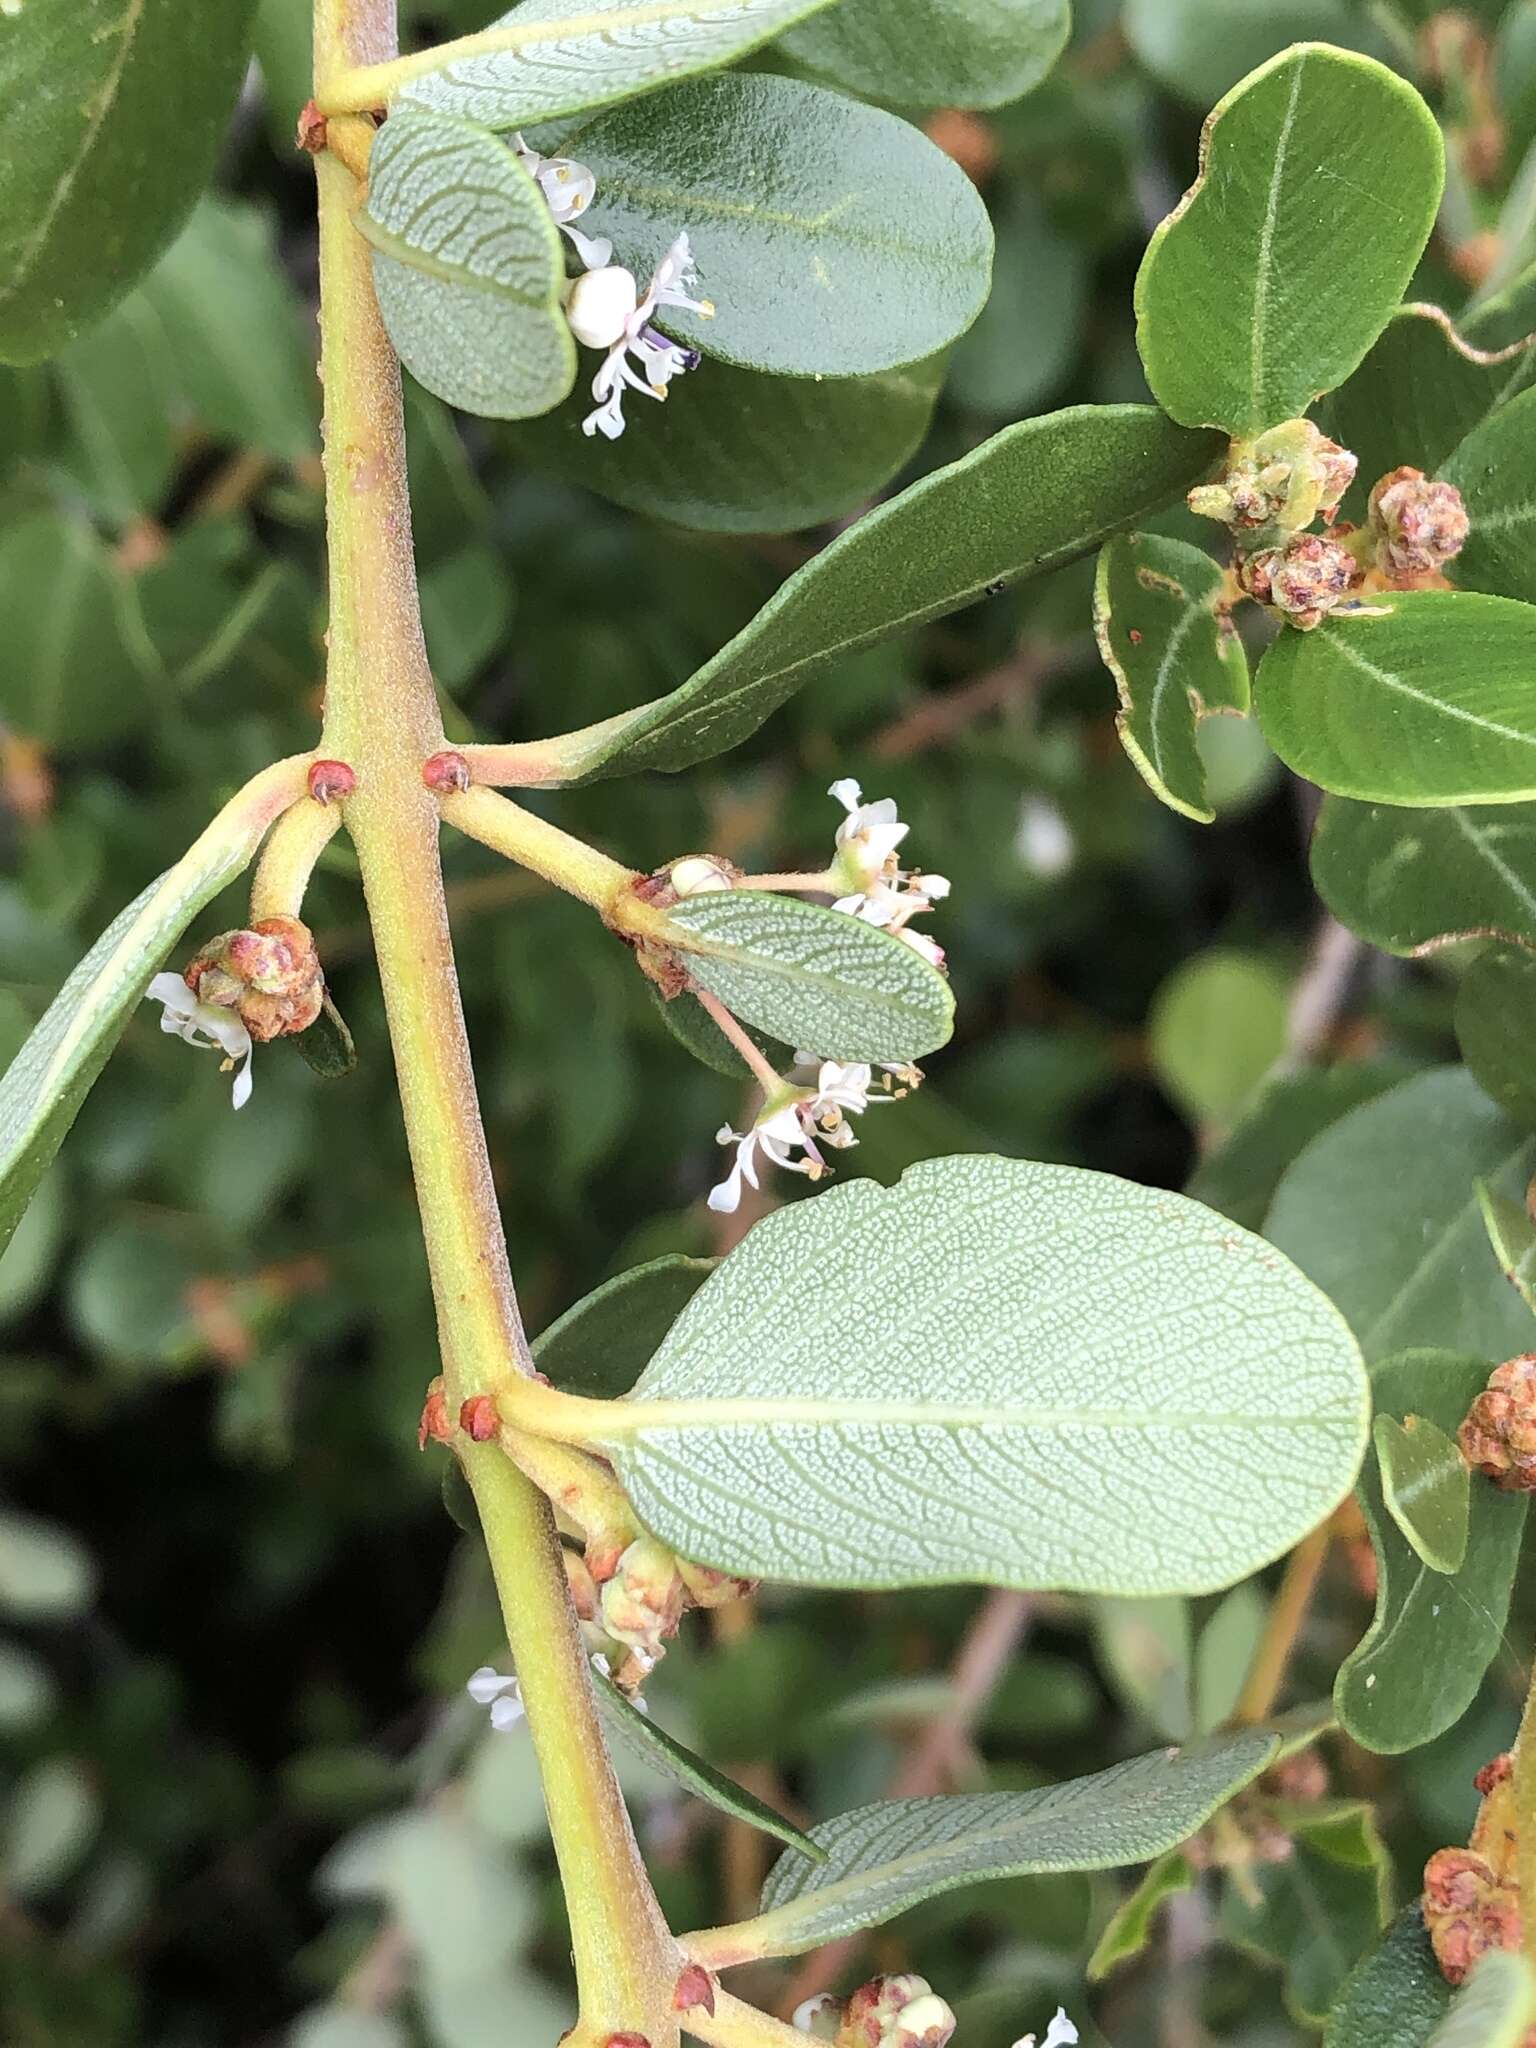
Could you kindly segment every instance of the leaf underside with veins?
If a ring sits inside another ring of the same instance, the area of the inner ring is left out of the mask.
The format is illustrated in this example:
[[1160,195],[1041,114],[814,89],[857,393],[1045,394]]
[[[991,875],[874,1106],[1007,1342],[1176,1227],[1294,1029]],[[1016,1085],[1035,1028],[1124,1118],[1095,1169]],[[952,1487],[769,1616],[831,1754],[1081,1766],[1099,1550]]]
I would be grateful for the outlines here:
[[[508,129],[618,102],[734,60],[825,4],[827,0],[527,0],[475,38],[481,53],[456,58],[410,82],[399,100],[466,117],[490,128]],[[483,48],[491,37],[501,38],[500,47]]]
[[969,1155],[915,1166],[895,1189],[852,1183],[766,1218],[693,1298],[627,1401],[592,1428],[645,1524],[683,1553],[737,1574],[810,1584],[884,1587],[974,1580],[1125,1594],[1204,1591],[1238,1580],[1283,1551],[1332,1509],[1353,1481],[1364,1444],[1366,1387],[1358,1352],[1338,1312],[1268,1245],[1188,1199],[1073,1168]]

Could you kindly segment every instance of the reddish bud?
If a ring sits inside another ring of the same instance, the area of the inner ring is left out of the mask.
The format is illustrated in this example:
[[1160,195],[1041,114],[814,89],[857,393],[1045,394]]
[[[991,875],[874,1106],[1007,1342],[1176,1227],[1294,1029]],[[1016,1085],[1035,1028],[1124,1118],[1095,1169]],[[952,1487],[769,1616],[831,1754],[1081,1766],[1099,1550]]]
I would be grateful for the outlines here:
[[462,1404],[459,1417],[459,1426],[475,1442],[482,1443],[496,1439],[500,1430],[500,1419],[493,1397],[484,1394],[470,1397]]
[[250,928],[223,934],[199,950],[183,976],[200,1000],[236,1010],[253,1040],[263,1043],[307,1029],[321,1012],[325,982],[311,932],[297,917],[277,916],[258,921]]
[[1486,1798],[1499,1786],[1509,1781],[1513,1774],[1513,1753],[1505,1752],[1496,1757],[1482,1767],[1475,1775],[1474,1785],[1479,1794]]
[[1280,549],[1261,551],[1238,564],[1239,582],[1258,602],[1275,607],[1299,630],[1312,630],[1349,592],[1360,576],[1353,554],[1337,540],[1321,534],[1299,534]]
[[1458,1432],[1458,1443],[1467,1462],[1504,1491],[1536,1491],[1536,1354],[1524,1354],[1495,1368],[1485,1389],[1476,1399]]
[[308,773],[308,791],[312,799],[324,806],[351,795],[356,788],[356,774],[347,763],[336,760],[320,760],[312,763]]
[[598,1589],[584,1558],[572,1550],[563,1548],[562,1556],[573,1606],[580,1620],[590,1623],[596,1620],[599,1604]]
[[648,2038],[636,2032],[623,2032],[610,2035],[603,2048],[652,2048]]
[[310,99],[303,107],[298,118],[296,134],[296,146],[301,150],[311,154],[320,154],[327,146],[327,119],[319,110],[314,100]]
[[462,754],[453,750],[444,750],[428,758],[423,767],[423,779],[427,787],[441,794],[462,793],[470,787],[471,775],[468,762]]
[[1422,1905],[1425,1923],[1442,1974],[1450,1984],[1460,1984],[1482,1956],[1497,1948],[1518,1951],[1522,1942],[1518,1896],[1512,1887],[1499,1882],[1488,1859],[1470,1849],[1448,1848],[1433,1854],[1425,1868]]
[[1329,1790],[1329,1778],[1326,1764],[1316,1750],[1306,1749],[1282,1760],[1266,1775],[1265,1786],[1278,1797],[1302,1803],[1312,1803],[1322,1799]]
[[429,1439],[445,1443],[451,1441],[453,1431],[446,1403],[443,1379],[439,1376],[430,1383],[420,1420],[418,1434],[418,1447],[424,1449]]
[[715,2010],[715,1986],[707,1970],[696,1964],[689,1964],[678,1978],[674,1999],[674,2009],[680,2012],[701,2009],[712,2016]]
[[1409,579],[1435,575],[1461,551],[1471,527],[1461,494],[1453,485],[1428,479],[1421,470],[1404,466],[1379,479],[1369,497],[1369,522],[1377,541],[1378,560],[1383,571],[1394,578]]

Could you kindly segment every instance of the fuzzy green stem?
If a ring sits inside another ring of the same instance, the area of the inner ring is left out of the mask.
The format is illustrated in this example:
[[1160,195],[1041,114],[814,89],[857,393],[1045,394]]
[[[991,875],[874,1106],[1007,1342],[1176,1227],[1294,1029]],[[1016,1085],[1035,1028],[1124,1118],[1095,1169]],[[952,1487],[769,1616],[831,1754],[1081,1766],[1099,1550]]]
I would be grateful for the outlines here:
[[635,872],[559,828],[487,788],[473,788],[443,797],[441,808],[445,822],[607,914],[639,877]]
[[[421,633],[412,553],[399,373],[373,294],[370,249],[353,227],[354,177],[332,154],[317,157],[330,606],[324,754],[354,765],[359,780],[343,811],[358,855],[377,954],[436,1305],[447,1399],[454,1415],[465,1396],[520,1381],[528,1363],[478,1111],[443,896],[436,802],[422,780],[423,763],[445,745]],[[475,1497],[528,1713],[568,1908],[582,2013],[576,2041],[598,2043],[614,2032],[639,2031],[661,2048],[677,2040],[671,2002],[679,1960],[651,1891],[605,1749],[548,1504],[496,1446],[464,1442],[460,1454]],[[393,54],[393,0],[316,0],[316,79],[325,82],[347,68]]]
[[808,2037],[791,2026],[756,2009],[717,1987],[715,1993],[715,2013],[709,2016],[696,2007],[686,2015],[687,2031],[712,2048],[806,2048]]
[[252,924],[276,916],[300,917],[307,888],[319,857],[342,823],[340,810],[307,797],[283,813],[269,838],[252,882],[250,915]]
[[1533,1665],[1524,1711],[1514,1750],[1513,1781],[1516,1874],[1521,1902],[1522,1949],[1527,1959],[1536,1967],[1536,1664]]

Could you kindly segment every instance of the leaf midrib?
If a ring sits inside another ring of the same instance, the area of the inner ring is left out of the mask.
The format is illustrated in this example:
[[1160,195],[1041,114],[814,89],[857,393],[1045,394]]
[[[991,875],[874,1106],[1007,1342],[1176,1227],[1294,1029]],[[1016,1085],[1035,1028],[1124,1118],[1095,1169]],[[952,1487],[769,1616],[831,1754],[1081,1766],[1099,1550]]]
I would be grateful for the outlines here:
[[1304,51],[1297,58],[1288,104],[1276,143],[1274,160],[1256,257],[1250,367],[1252,409],[1261,416],[1265,413],[1264,380],[1274,241],[1279,217],[1280,195],[1308,57]]
[[638,1391],[628,1401],[612,1404],[612,1411],[592,1430],[594,1440],[617,1443],[643,1439],[648,1431],[744,1429],[772,1434],[776,1427],[806,1424],[824,1427],[859,1425],[957,1429],[974,1428],[1045,1431],[1084,1428],[1133,1429],[1140,1433],[1215,1429],[1318,1428],[1333,1434],[1341,1428],[1358,1435],[1356,1410],[1252,1414],[1241,1411],[1159,1409],[1154,1413],[1121,1407],[1063,1406],[1055,1404],[955,1403],[843,1398],[655,1398]]

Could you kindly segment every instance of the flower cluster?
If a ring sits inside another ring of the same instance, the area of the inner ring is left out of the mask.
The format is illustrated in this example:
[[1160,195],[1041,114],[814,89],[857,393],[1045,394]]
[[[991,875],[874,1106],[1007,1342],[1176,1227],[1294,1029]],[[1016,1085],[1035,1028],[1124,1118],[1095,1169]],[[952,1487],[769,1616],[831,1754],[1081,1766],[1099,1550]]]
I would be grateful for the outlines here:
[[836,856],[831,872],[847,893],[840,895],[832,907],[892,933],[942,971],[946,960],[942,948],[925,934],[910,929],[910,920],[948,897],[951,884],[945,876],[905,870],[898,865],[897,850],[911,828],[899,819],[894,800],[886,798],[865,804],[859,782],[841,778],[827,792],[843,806],[846,814],[836,833]]
[[[794,2012],[793,2025],[800,2031],[835,2048],[947,2048],[957,2025],[954,2013],[922,1977],[907,1973],[877,1977],[862,1985],[846,2001],[826,1993],[806,2001]],[[1070,2048],[1079,2041],[1078,2031],[1063,2009],[1059,2007],[1038,2048]],[[1036,2048],[1036,2035],[1025,2035],[1013,2048]]]
[[1505,1492],[1536,1492],[1536,1354],[1524,1354],[1495,1367],[1483,1392],[1477,1397],[1458,1432],[1458,1442],[1467,1463]]
[[1512,1757],[1503,1753],[1477,1772],[1474,1783],[1482,1801],[1467,1848],[1451,1847],[1435,1852],[1425,1866],[1422,1905],[1424,1922],[1440,1972],[1451,1985],[1461,1984],[1484,1955],[1494,1950],[1518,1951],[1522,1944],[1522,1917],[1517,1856],[1517,1832],[1520,1818],[1515,1802]]
[[311,933],[297,918],[278,916],[259,921],[252,928],[223,934],[203,947],[181,975],[169,971],[155,976],[145,989],[145,998],[162,1004],[161,1029],[189,1044],[224,1052],[224,1070],[233,1070],[232,1103],[239,1110],[252,1093],[251,1059],[254,1043],[301,1032],[314,1023],[324,1003],[324,980]]
[[674,307],[707,319],[715,314],[712,302],[692,295],[697,281],[688,233],[679,233],[642,292],[636,274],[613,262],[612,241],[588,236],[573,224],[591,206],[597,188],[594,172],[572,158],[544,158],[518,135],[512,141],[517,155],[538,186],[559,229],[571,243],[583,267],[566,287],[565,313],[576,341],[606,353],[590,389],[597,404],[583,421],[583,433],[617,440],[625,430],[623,400],[626,389],[663,401],[673,378],[699,366],[699,351],[672,342],[652,324],[659,308]]

